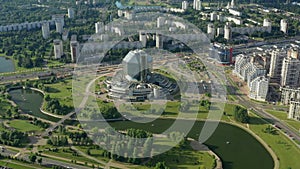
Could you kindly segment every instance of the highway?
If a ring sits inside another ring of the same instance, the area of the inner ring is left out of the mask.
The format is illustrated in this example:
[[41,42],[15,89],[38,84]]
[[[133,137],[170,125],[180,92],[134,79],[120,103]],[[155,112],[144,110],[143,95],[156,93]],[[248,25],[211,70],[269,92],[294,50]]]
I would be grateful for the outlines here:
[[73,71],[73,68],[71,67],[61,67],[63,68],[59,68],[51,69],[39,72],[32,72],[20,74],[15,74],[4,76],[0,76],[0,84],[4,84],[16,81],[20,81],[22,80],[24,81],[28,79],[35,79],[39,77],[40,76],[46,76],[51,74],[51,73],[55,74],[59,73],[57,74],[69,73]]

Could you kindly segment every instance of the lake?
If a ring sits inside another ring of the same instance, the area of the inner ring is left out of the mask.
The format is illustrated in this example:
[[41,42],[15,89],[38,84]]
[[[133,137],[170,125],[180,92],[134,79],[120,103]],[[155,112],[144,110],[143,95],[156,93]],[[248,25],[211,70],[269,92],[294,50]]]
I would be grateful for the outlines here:
[[[223,167],[225,169],[273,169],[274,165],[272,157],[260,142],[256,140],[253,136],[244,130],[236,126],[224,123],[219,123],[219,125],[214,133],[205,143],[209,148],[213,151],[222,159]],[[53,121],[58,121],[58,119],[44,114],[40,112],[40,108],[42,104],[43,100],[43,95],[37,91],[21,89],[15,89],[17,90],[12,90],[8,93],[12,96],[12,100],[26,113],[42,118]],[[111,122],[110,125],[118,130],[124,130],[130,128],[134,128],[143,129],[157,134],[161,133],[167,129],[173,124],[174,120],[172,119],[157,119],[152,122],[148,123],[137,123],[130,121]],[[196,121],[188,136],[197,140],[198,140],[199,134],[204,124],[204,121]],[[97,121],[97,127],[99,124]]]
[[14,64],[13,61],[4,57],[0,57],[0,73],[9,72],[14,72],[15,70]]
[[[244,130],[238,127],[229,124],[223,123],[219,123],[219,125],[214,133],[205,143],[209,148],[213,151],[222,159],[223,167],[225,169],[273,169],[274,165],[273,159],[269,153],[260,142],[256,140],[253,136]],[[157,133],[158,134],[166,130],[169,126],[173,124],[174,120],[170,119],[158,119],[150,123],[136,123],[128,121],[114,122],[110,123],[110,125],[118,130],[123,130],[129,128],[135,128],[147,130],[153,133]],[[197,140],[198,140],[199,134],[204,124],[204,121],[196,121],[188,136]],[[228,141],[231,144],[227,144]]]
[[42,113],[40,110],[41,105],[42,107],[43,99],[43,94],[40,93],[40,92],[28,89],[17,89],[9,91],[9,93],[12,97],[12,99],[19,107],[23,112],[34,116],[52,121],[58,121],[59,119]]

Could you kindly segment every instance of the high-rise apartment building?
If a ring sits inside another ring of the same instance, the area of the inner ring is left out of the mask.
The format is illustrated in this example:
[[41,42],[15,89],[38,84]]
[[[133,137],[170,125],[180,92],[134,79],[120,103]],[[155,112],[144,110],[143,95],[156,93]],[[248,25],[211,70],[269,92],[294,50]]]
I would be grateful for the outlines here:
[[250,90],[249,97],[253,99],[261,101],[265,101],[267,97],[269,84],[269,79],[263,76],[260,76],[251,81],[250,86]]
[[298,101],[291,101],[290,104],[289,112],[288,114],[288,118],[291,119],[300,120],[300,102]]
[[202,4],[201,0],[194,0],[193,3],[193,9],[198,10],[202,10]]
[[78,41],[77,42],[77,37],[76,35],[72,35],[71,38],[70,45],[71,55],[71,59],[73,63],[76,63],[78,57],[80,52],[80,45]]
[[268,75],[271,78],[270,81],[278,83],[280,83],[282,67],[282,64],[283,60],[286,56],[286,51],[282,49],[276,49],[271,52],[271,56],[270,67]]
[[58,39],[56,39],[53,41],[54,49],[54,58],[56,59],[60,59],[63,54],[64,54],[63,51],[63,45],[62,40]]
[[291,57],[287,57],[283,59],[281,74],[281,86],[298,87],[300,86],[299,84],[300,78],[299,80],[300,70],[300,60]]
[[44,39],[48,39],[50,36],[50,29],[49,24],[50,23],[46,22],[42,24],[42,35]]

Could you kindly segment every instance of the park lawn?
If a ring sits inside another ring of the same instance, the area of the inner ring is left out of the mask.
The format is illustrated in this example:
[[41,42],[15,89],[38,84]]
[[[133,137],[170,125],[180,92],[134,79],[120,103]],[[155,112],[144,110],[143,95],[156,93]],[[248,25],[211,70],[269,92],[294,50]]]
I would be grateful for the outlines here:
[[230,104],[226,103],[224,109],[224,113],[225,111],[227,115],[235,116],[234,115],[235,108],[236,106],[240,106],[241,105],[234,104]]
[[159,161],[164,161],[168,167],[173,168],[177,168],[200,169],[204,168],[207,169],[212,169],[214,166],[215,161],[214,157],[205,152],[193,150],[190,145],[187,145],[187,147],[183,149],[176,147],[164,153],[159,155],[155,158],[155,157],[153,158]]
[[72,91],[72,79],[65,79],[67,80],[62,80],[56,83],[52,84],[45,84],[45,86],[49,87],[49,91],[46,93],[52,98],[57,98],[62,105],[71,106],[73,106]]
[[299,131],[300,129],[300,122],[292,119],[288,119],[288,115],[287,112],[281,111],[269,110],[267,110],[265,111],[280,119],[284,121],[289,125],[295,129],[297,131]]
[[2,159],[1,161],[0,159],[0,166],[3,166],[15,169],[29,169],[40,168],[44,168],[42,169],[47,168],[36,164],[32,167],[30,167],[34,164],[30,164],[17,161],[6,160]]
[[[105,151],[100,149],[95,149],[91,147],[90,148],[90,156],[91,156],[103,161],[108,162],[110,159],[104,157],[103,158],[102,153]],[[87,146],[75,146],[77,149],[83,152],[87,154],[88,153],[86,153],[88,148],[90,147]]]
[[9,122],[9,125],[14,128],[20,131],[25,132],[36,131],[40,131],[43,129],[35,125],[31,124],[29,124],[31,123],[25,120],[13,120]]
[[43,154],[46,154],[58,157],[59,159],[59,157],[63,158],[70,159],[70,161],[72,160],[76,160],[77,162],[81,161],[79,162],[85,162],[97,165],[98,163],[95,161],[87,158],[80,155],[76,156],[73,155],[72,152],[68,151],[67,152],[63,152],[62,149],[58,149],[58,151],[56,152],[51,151],[47,150],[45,150],[44,149]]
[[273,135],[273,134],[263,132],[270,124],[267,122],[258,117],[252,113],[250,115],[251,119],[250,120],[250,129],[257,135],[264,140],[269,147],[274,151],[278,158],[280,163],[280,169],[285,169],[289,168],[296,169],[300,168],[300,163],[296,162],[299,160],[300,154],[300,149],[290,140],[281,132],[277,129],[277,134]]
[[62,66],[65,64],[58,61],[60,60],[47,60],[47,66],[50,67],[55,67]]
[[236,106],[240,106],[241,105],[233,104],[226,103],[224,107],[224,111],[226,114],[225,116],[225,113],[222,117],[222,121],[223,120],[227,122],[231,122],[230,121],[234,120],[234,110]]

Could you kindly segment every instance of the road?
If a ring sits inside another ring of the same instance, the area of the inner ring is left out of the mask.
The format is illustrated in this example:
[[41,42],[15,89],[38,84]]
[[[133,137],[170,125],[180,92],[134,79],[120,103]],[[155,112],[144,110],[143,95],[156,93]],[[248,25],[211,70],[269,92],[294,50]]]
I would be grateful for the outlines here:
[[[253,102],[246,96],[242,94],[239,94],[234,86],[233,81],[228,76],[226,77],[231,80],[228,81],[232,84],[228,86],[229,90],[229,93],[235,95],[241,105],[245,106],[246,108],[254,110],[256,114],[265,119],[272,122],[276,127],[285,133],[286,133],[289,138],[294,138],[295,141],[300,142],[300,133],[289,127],[287,124],[276,117],[268,113],[264,110],[266,108],[261,104]],[[300,146],[298,143],[298,147],[300,148]]]
[[[51,159],[46,157],[42,157],[43,161],[42,159],[42,164],[45,165],[55,165],[72,168],[81,169],[90,169],[90,167],[83,166],[60,161]],[[5,156],[9,156],[14,157],[19,155],[16,155],[20,152],[17,152],[7,149],[6,148],[4,152],[0,152],[1,155]],[[27,161],[29,161],[29,154],[22,154],[22,158]],[[3,147],[5,147],[4,144]]]
[[71,116],[75,114],[75,112],[71,112],[69,113],[62,118],[56,123],[52,125],[48,128],[47,128],[43,134],[41,135],[44,136],[48,136],[49,134],[49,132],[51,132],[57,127],[62,124],[65,120],[69,119]]
[[[62,75],[65,74],[69,74],[73,72],[74,71],[74,67],[73,67],[69,65],[63,67],[50,69],[43,69],[42,71],[38,72],[30,72],[19,74],[14,74],[5,76],[1,76],[0,74],[0,84],[4,84],[9,83],[16,81],[24,81],[28,79],[35,79],[42,76],[48,76],[52,74],[58,74]],[[101,66],[99,65],[97,66],[99,70],[104,69],[113,68],[117,66],[119,65],[115,65],[109,66],[111,65],[105,66]]]
[[46,76],[51,74],[52,73],[57,74],[57,73],[61,74],[65,73],[69,73],[73,71],[73,68],[71,67],[61,67],[63,68],[58,68],[46,70],[44,70],[40,72],[32,72],[20,74],[4,76],[0,76],[0,83],[4,84],[5,83],[9,83],[15,81],[30,79],[35,79],[39,77],[40,76]]

